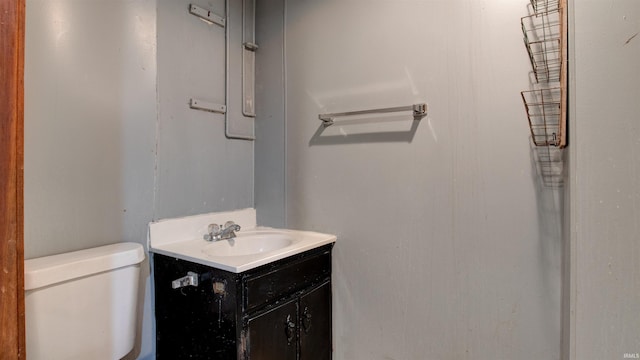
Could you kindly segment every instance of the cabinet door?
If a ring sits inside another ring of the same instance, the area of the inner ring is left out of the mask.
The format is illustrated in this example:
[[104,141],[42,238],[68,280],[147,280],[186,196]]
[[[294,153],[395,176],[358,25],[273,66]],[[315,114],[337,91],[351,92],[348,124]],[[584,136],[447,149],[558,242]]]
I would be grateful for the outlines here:
[[328,282],[306,294],[300,298],[299,316],[300,320],[299,324],[300,336],[300,360],[327,360],[331,359],[332,353],[332,308],[331,283]]
[[249,319],[246,331],[248,335],[247,344],[246,343],[248,359],[253,360],[296,360],[298,348],[298,319],[297,315],[298,311],[298,306],[297,299],[294,299],[289,302],[283,304],[265,313]]

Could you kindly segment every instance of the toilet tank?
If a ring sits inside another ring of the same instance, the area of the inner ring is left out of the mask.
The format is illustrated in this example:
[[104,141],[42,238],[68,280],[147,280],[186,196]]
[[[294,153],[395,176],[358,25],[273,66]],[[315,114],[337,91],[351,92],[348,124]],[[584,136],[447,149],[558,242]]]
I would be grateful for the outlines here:
[[136,243],[121,243],[51,256],[25,260],[26,350],[28,360],[47,359],[120,359],[131,351],[135,343],[137,301],[140,263],[144,260],[145,255],[141,245]]

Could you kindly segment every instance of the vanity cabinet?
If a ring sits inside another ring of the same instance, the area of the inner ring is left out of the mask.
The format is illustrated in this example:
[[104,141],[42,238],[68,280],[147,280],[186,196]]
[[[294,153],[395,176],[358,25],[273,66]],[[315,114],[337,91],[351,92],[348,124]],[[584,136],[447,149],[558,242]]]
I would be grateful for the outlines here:
[[[221,359],[266,360],[330,360],[332,352],[331,331],[331,251],[333,243],[240,273],[235,273],[160,254],[153,254],[156,327],[156,355],[158,359]],[[173,288],[172,284],[174,280],[185,277],[190,273],[196,275],[198,284]]]
[[285,360],[306,359],[331,359],[331,285],[329,281],[300,296],[293,299],[266,312],[255,316],[248,319],[245,331],[249,340],[246,349],[249,355],[245,358],[253,358],[252,355],[259,359],[281,359]]

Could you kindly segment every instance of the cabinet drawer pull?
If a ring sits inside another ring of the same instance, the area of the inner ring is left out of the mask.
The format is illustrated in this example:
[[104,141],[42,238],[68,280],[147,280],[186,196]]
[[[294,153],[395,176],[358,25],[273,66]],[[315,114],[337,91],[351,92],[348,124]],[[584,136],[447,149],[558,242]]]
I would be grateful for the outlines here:
[[305,307],[305,308],[302,315],[302,325],[305,332],[306,333],[308,333],[310,329],[312,324],[311,322],[312,316],[310,312],[308,307]]
[[288,345],[291,345],[293,339],[294,341],[296,324],[291,320],[291,316],[287,314],[287,318],[285,322],[285,332],[287,337],[287,341]]
[[189,271],[186,276],[176,279],[172,281],[172,288],[174,289],[183,288],[181,287],[191,286],[198,287],[199,283],[199,274]]

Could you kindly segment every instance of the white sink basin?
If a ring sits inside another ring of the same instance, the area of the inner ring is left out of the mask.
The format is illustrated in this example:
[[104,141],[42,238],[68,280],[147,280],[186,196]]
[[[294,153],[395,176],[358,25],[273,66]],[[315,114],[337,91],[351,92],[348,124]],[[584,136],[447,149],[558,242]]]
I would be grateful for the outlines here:
[[214,257],[219,256],[241,256],[258,254],[271,252],[277,250],[290,246],[294,242],[295,238],[288,234],[276,231],[266,230],[256,230],[248,232],[238,232],[236,238],[225,240],[220,240],[203,246],[202,252],[206,255]]
[[[245,209],[228,212],[212,213],[158,221],[149,225],[149,248],[151,252],[166,255],[228,271],[238,273],[316,248],[336,242],[336,236],[328,234],[306,231],[257,227],[255,209]],[[222,224],[231,219],[237,224],[241,226],[241,230],[236,232],[236,238],[228,240],[221,240],[214,242],[203,241],[203,235],[207,232],[209,223]]]

